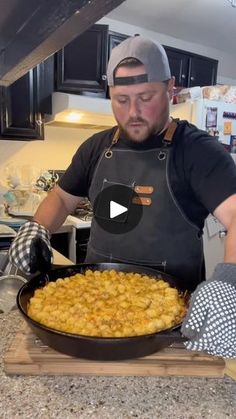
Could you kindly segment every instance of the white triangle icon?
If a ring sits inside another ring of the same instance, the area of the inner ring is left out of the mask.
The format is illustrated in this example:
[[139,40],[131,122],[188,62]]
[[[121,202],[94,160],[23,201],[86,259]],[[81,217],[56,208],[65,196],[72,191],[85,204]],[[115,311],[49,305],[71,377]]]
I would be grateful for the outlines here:
[[116,217],[128,211],[128,208],[125,207],[121,205],[114,201],[110,201],[110,217],[111,219]]

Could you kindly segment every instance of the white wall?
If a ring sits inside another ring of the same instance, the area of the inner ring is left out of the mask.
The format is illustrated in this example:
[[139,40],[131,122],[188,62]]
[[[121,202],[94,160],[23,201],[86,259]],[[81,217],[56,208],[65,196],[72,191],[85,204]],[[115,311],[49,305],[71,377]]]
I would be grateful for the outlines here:
[[65,169],[69,164],[73,155],[81,143],[90,136],[97,132],[93,130],[73,128],[61,128],[45,126],[45,140],[27,141],[12,141],[0,140],[0,184],[3,180],[4,172],[4,167],[8,164],[12,162],[17,166],[30,165],[34,166],[40,169]]
[[105,24],[109,25],[109,29],[119,33],[123,33],[129,35],[133,35],[137,33],[146,36],[163,44],[172,47],[177,48],[198,54],[215,59],[219,60],[218,69],[218,75],[217,82],[223,84],[229,84],[236,85],[236,56],[231,55],[223,52],[223,51],[204,46],[198,44],[192,43],[156,32],[125,23],[117,21],[103,17],[98,23]]

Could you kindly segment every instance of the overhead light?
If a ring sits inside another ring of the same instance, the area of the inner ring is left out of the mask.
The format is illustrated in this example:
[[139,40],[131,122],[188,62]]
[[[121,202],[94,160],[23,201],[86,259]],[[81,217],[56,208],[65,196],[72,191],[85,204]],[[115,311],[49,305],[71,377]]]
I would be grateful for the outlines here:
[[117,124],[112,113],[111,103],[110,99],[90,97],[59,92],[53,92],[52,97],[52,114],[45,116],[45,123],[49,125],[61,127],[67,126],[101,130],[109,128]]
[[231,4],[232,7],[236,7],[236,0],[228,0]]
[[82,114],[78,112],[69,112],[65,117],[65,121],[73,123],[76,123],[80,121],[83,115],[84,114]]

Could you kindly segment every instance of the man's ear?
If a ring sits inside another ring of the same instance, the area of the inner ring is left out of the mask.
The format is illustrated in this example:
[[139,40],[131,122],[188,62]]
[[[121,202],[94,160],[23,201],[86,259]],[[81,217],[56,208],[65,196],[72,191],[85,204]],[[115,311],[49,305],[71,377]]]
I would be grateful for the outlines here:
[[170,100],[172,100],[174,94],[175,78],[173,75],[169,81],[168,80],[167,90],[169,97]]

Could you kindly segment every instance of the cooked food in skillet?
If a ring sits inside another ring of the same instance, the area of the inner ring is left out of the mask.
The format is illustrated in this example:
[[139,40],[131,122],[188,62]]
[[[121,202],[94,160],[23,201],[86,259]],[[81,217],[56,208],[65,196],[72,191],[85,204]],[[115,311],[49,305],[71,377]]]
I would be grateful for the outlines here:
[[186,313],[186,306],[184,297],[164,280],[136,273],[130,273],[118,272],[114,270],[96,271],[87,270],[84,275],[79,273],[73,276],[62,279],[58,279],[54,282],[50,282],[42,288],[35,290],[34,296],[30,299],[28,307],[28,314],[30,318],[46,326],[60,331],[87,336],[102,337],[126,337],[142,335],[158,332],[169,328],[181,322]]

